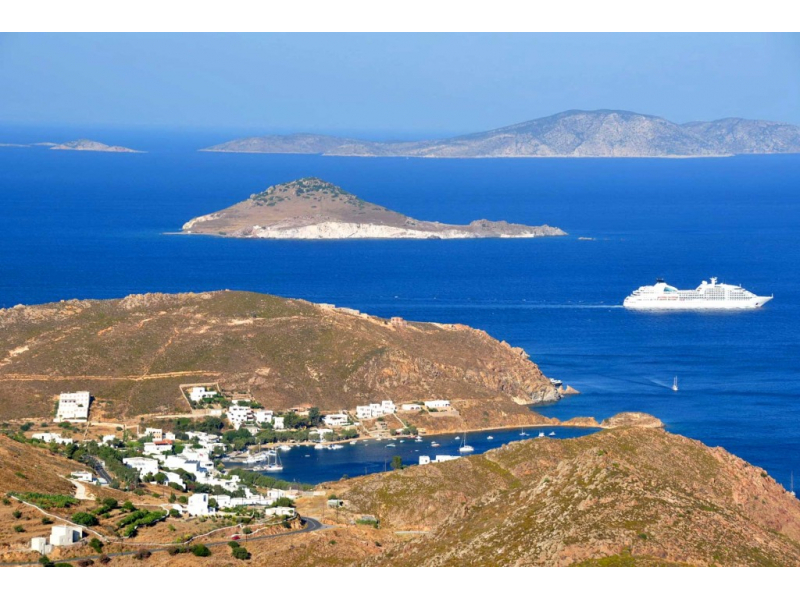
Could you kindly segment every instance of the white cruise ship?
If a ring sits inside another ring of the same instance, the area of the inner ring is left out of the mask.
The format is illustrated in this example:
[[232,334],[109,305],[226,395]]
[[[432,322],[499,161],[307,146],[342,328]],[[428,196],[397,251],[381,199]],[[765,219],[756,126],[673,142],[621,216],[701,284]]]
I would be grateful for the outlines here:
[[717,278],[711,278],[711,282],[703,281],[695,290],[680,290],[666,283],[659,278],[654,286],[643,286],[636,290],[624,300],[623,305],[627,309],[646,310],[710,310],[733,309],[754,309],[762,306],[774,296],[758,296],[741,287],[717,282]]

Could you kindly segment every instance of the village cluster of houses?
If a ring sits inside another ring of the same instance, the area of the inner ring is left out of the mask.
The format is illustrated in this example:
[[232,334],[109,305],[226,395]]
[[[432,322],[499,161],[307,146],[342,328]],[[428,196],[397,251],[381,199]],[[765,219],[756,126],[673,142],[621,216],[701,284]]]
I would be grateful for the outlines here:
[[[211,486],[217,486],[233,494],[243,493],[245,497],[234,497],[227,495],[194,494],[189,497],[187,506],[175,504],[170,507],[183,514],[184,512],[192,516],[207,516],[215,513],[218,508],[222,509],[240,506],[269,506],[279,498],[286,496],[293,497],[294,491],[270,489],[263,495],[255,494],[235,475],[226,478],[217,470],[211,457],[215,450],[225,447],[218,435],[201,432],[186,432],[194,447],[184,446],[180,454],[172,454],[175,435],[155,428],[147,428],[142,437],[151,437],[153,441],[145,443],[142,457],[129,457],[123,459],[123,463],[139,472],[140,477],[155,476],[161,472],[166,478],[166,484],[173,483],[185,490],[185,483],[176,471],[182,470],[192,474],[196,482]],[[293,511],[267,509],[266,514],[293,515]],[[209,499],[214,499],[217,507],[209,506]]]

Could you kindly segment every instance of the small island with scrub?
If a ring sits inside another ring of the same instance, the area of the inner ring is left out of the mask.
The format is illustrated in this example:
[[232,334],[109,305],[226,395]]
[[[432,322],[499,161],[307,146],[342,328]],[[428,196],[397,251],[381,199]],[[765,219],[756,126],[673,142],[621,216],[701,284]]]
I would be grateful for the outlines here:
[[499,221],[477,220],[465,225],[458,225],[418,220],[361,199],[337,186],[314,177],[310,177],[276,185],[241,202],[220,211],[191,219],[183,227],[183,233],[243,238],[295,239],[453,239],[476,238],[527,238],[568,235],[562,229],[545,225],[532,226]]
[[25,143],[0,143],[0,147],[19,148],[45,147],[51,150],[76,151],[106,152],[113,153],[145,153],[145,151],[138,150],[116,145],[109,145],[96,141],[82,138],[77,140],[60,143],[47,142]]

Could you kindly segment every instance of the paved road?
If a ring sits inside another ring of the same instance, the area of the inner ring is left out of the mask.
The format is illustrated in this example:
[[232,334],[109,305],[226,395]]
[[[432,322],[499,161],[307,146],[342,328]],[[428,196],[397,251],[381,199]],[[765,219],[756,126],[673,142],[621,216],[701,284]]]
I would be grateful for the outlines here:
[[[330,526],[322,524],[316,519],[309,517],[303,517],[302,520],[305,526],[303,529],[291,530],[275,534],[248,537],[239,541],[244,543],[254,541],[294,535],[306,534],[330,528]],[[138,550],[127,551],[108,553],[107,556],[111,557],[132,556],[144,548],[144,545]],[[76,562],[86,559],[98,559],[100,555],[90,555],[54,561],[57,562]],[[0,563],[0,567],[7,566],[30,566],[39,564],[38,560],[36,561],[4,563]],[[203,544],[209,547],[227,545],[230,540],[222,540],[224,541],[211,542]],[[168,551],[170,547],[152,547],[154,548],[146,548],[152,553]],[[174,545],[188,547],[192,545],[190,541],[187,545]]]

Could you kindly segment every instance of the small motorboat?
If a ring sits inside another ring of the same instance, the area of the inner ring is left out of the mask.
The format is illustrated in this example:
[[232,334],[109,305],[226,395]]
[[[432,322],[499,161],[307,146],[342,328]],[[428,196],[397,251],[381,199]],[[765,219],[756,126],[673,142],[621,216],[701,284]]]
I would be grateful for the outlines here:
[[285,444],[278,447],[282,451],[290,451],[291,449],[291,447]]
[[352,441],[351,442],[350,440],[349,445],[356,445],[356,441],[354,440]]
[[435,441],[434,441],[432,442],[431,443],[431,447],[438,447],[441,445]]
[[554,431],[552,431],[547,435],[552,436],[556,436],[556,432]]
[[494,439],[493,436],[489,435],[491,436],[487,436],[487,440],[492,440]]
[[415,442],[422,442],[423,440],[423,438],[419,435],[418,434],[415,438]]
[[539,438],[545,437],[545,433],[542,431],[540,431],[538,435]]
[[396,444],[392,443],[390,443],[385,446],[387,447],[396,447]]
[[457,436],[453,439],[458,440],[462,439],[459,437],[461,436]]
[[317,450],[321,450],[325,449],[325,447],[322,443],[318,443],[314,445],[314,449]]
[[672,387],[673,392],[677,392],[679,388],[678,387],[678,377],[676,376],[675,375]]

